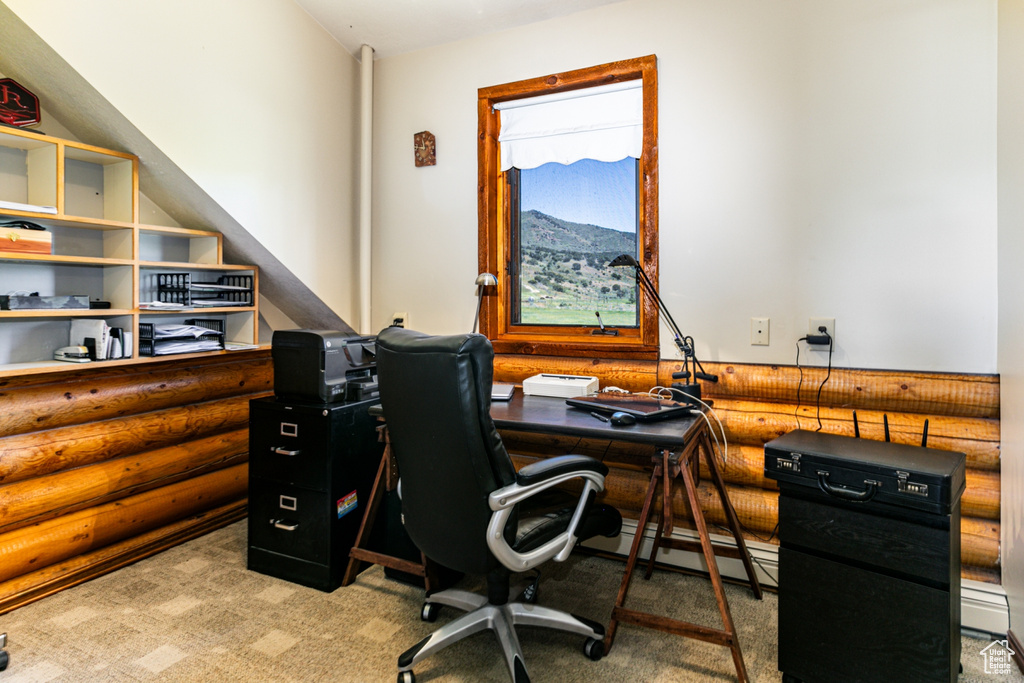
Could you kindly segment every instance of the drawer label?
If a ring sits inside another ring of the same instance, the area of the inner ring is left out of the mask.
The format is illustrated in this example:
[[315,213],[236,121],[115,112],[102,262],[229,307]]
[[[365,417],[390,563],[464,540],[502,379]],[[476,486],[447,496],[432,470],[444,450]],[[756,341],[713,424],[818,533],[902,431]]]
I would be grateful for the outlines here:
[[337,501],[337,516],[339,519],[357,508],[358,505],[357,492],[355,490]]

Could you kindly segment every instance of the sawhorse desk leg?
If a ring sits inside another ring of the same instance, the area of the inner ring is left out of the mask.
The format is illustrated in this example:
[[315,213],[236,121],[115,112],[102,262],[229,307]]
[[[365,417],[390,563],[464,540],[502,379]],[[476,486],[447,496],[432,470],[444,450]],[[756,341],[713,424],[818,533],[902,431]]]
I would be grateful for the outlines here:
[[397,467],[393,461],[386,426],[382,425],[378,429],[385,446],[366,510],[354,543],[349,554],[350,558],[342,582],[342,586],[347,586],[354,582],[364,562],[379,565],[424,578],[426,594],[430,595],[433,591],[439,585],[433,563],[421,553],[421,562],[417,563],[366,549],[385,492],[393,490],[397,481]]
[[[707,431],[703,429],[678,457],[665,449],[653,458],[654,468],[605,640],[605,652],[610,652],[619,622],[641,626],[730,647],[738,679],[742,682],[748,679],[736,631],[728,605],[715,555],[742,559],[755,598],[761,599],[762,592],[740,529],[739,521],[729,499],[715,461]],[[650,578],[657,552],[662,547],[703,552],[723,624],[722,630],[625,608],[625,603],[631,578],[637,562],[645,528],[650,520],[654,499],[660,483],[662,490],[662,511],[644,578]],[[699,458],[702,451],[713,482],[718,492],[731,531],[736,543],[735,548],[712,545],[696,489],[699,476]],[[671,500],[672,486],[678,478],[682,478],[687,500],[697,528],[700,543],[671,538],[673,523]]]

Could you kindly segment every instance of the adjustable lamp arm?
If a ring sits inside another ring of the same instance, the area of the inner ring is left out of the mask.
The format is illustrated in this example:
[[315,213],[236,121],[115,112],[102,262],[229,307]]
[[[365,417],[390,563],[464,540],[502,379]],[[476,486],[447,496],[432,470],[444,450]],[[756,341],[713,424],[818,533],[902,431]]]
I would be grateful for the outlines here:
[[684,359],[693,354],[692,347],[686,344],[686,339],[682,334],[651,281],[637,261],[630,255],[622,254],[611,261],[608,265],[612,267],[632,266],[635,270],[638,286],[646,292],[655,302],[659,311],[665,318],[668,325],[674,336],[674,343],[684,355]]
[[683,335],[651,281],[635,258],[627,254],[622,254],[607,264],[611,267],[631,266],[635,269],[636,277],[639,288],[644,290],[656,303],[658,310],[662,314],[674,336],[674,343],[683,355],[684,365],[683,377],[689,377],[689,362],[692,358],[694,365],[694,377],[717,383],[719,377],[705,372],[695,355],[693,338]]

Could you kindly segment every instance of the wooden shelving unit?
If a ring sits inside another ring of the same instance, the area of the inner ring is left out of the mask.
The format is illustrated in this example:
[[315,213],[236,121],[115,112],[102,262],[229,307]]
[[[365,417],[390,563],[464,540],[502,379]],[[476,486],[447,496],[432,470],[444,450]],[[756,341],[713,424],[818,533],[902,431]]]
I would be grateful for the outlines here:
[[[0,310],[0,377],[69,370],[70,364],[52,360],[53,351],[69,343],[70,323],[75,318],[96,318],[138,334],[139,321],[181,323],[185,318],[210,317],[224,321],[226,342],[253,344],[258,342],[258,269],[254,266],[223,263],[222,235],[210,230],[139,224],[139,159],[133,155],[17,129],[0,130],[0,202],[0,224],[21,220],[41,225],[53,235],[52,254],[4,251],[0,241],[0,294],[39,292],[40,296],[87,295],[91,301],[109,301],[111,308],[82,310]],[[150,281],[163,272],[186,272],[214,280],[220,276],[243,274],[252,277],[252,306],[205,306],[173,311],[147,310],[140,305],[158,298]],[[98,367],[142,361],[135,342],[131,357],[92,363]]]

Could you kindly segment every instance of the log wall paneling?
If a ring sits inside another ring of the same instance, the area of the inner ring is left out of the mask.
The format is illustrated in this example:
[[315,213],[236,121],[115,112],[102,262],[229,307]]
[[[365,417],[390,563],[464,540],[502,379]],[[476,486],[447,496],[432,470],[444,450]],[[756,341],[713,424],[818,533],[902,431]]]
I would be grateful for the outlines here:
[[0,379],[0,613],[127,564],[244,517],[247,503],[248,401],[272,392],[273,374],[269,348],[178,359],[171,358],[106,368],[95,365],[62,373]]
[[[833,368],[831,375],[822,389],[822,405],[857,409],[999,419],[999,382],[997,376],[944,373],[931,373]],[[801,372],[794,366],[774,366],[704,362],[707,372],[718,375],[719,383],[704,383],[704,393],[708,398],[726,397],[736,399],[742,398],[795,403],[797,386],[801,387],[801,403],[814,403],[819,385],[825,378],[828,369],[819,367],[802,367],[803,380],[801,385]],[[658,374],[660,383],[669,382],[679,363],[662,361]]]
[[247,462],[248,432],[245,428],[192,441],[188,443],[136,454],[71,470],[56,473],[48,477],[45,486],[31,479],[0,487],[0,534],[33,523],[177,481],[183,478],[191,478],[208,471]]
[[15,383],[8,379],[0,379],[0,435],[5,436],[97,421],[212,400],[273,390],[273,371],[269,353],[264,352],[265,358],[235,359],[236,351],[230,356],[218,356],[187,361],[168,361],[168,367],[153,363],[142,363],[112,368],[108,371],[83,371],[41,376],[47,378],[37,383]]
[[[765,541],[776,527],[778,516],[776,483],[764,477],[764,443],[795,429],[817,429],[819,415],[823,431],[854,436],[852,413],[856,409],[862,438],[884,440],[883,415],[888,418],[891,440],[919,445],[925,418],[929,421],[928,446],[967,454],[967,487],[961,500],[961,557],[963,578],[999,583],[1000,453],[998,377],[984,375],[833,369],[821,392],[821,406],[817,405],[818,387],[827,375],[824,367],[803,368],[803,381],[796,367],[705,362],[705,370],[720,377],[718,384],[702,382],[704,398],[713,402],[728,441],[727,460],[720,468],[731,499],[748,537]],[[605,500],[637,518],[649,479],[650,450],[645,447],[597,440],[506,432],[502,436],[519,464],[533,458],[575,452],[601,458],[613,469],[606,482]],[[604,387],[613,385],[633,391],[646,391],[654,386],[668,386],[680,362],[665,359],[656,364],[592,359],[497,355],[495,362],[495,381],[518,383],[539,372],[596,375]],[[698,491],[710,525],[725,523],[716,494],[706,483],[707,471],[702,467],[703,482]],[[685,500],[680,495],[672,504],[681,521],[689,518]]]
[[6,484],[147,450],[170,446],[191,440],[200,435],[248,428],[248,405],[251,395],[246,395],[107,420],[0,438],[0,484]]
[[213,507],[224,505],[247,495],[247,464],[243,464],[157,489],[61,516],[0,535],[0,582],[22,575],[38,567],[50,565],[160,527]]

